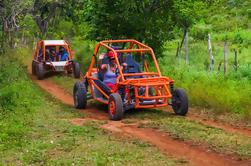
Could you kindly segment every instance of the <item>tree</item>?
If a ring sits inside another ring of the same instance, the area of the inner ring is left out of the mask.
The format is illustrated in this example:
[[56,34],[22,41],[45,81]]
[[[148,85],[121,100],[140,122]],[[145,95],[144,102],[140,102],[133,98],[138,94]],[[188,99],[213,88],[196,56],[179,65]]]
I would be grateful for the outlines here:
[[183,45],[185,37],[187,33],[189,28],[194,24],[201,14],[202,9],[206,7],[208,2],[205,2],[201,0],[185,0],[187,1],[179,0],[174,0],[173,11],[175,11],[176,12],[172,14],[172,18],[176,24],[176,26],[182,29],[183,31],[183,36],[177,52],[177,53],[180,52],[181,49]]
[[181,27],[187,30],[189,26],[193,24],[196,12],[193,10],[197,10],[196,4],[200,6],[204,2],[201,0],[196,0],[196,3],[194,5],[194,1],[190,0],[187,3],[181,0],[175,1],[177,0],[119,0],[115,1],[109,0],[97,0],[89,1],[87,0],[85,4],[86,11],[85,15],[87,21],[91,24],[92,28],[89,38],[95,40],[125,38],[134,38],[144,42],[150,45],[155,51],[155,52],[160,53],[163,42],[173,37],[172,31],[175,26]]
[[[13,37],[20,28],[20,27],[18,24],[18,20],[24,16],[28,9],[31,1],[11,0],[4,0],[0,2],[0,13],[1,25],[1,48],[5,48],[7,46],[13,47],[13,41],[14,37]],[[7,44],[7,45],[5,44],[6,42]]]
[[42,37],[46,37],[46,36],[48,29],[49,23],[55,18],[56,12],[58,9],[62,7],[63,2],[60,2],[56,0],[49,0],[51,1],[43,0],[35,0],[32,11],[31,11],[33,18],[34,19],[36,23],[39,28],[42,35]]

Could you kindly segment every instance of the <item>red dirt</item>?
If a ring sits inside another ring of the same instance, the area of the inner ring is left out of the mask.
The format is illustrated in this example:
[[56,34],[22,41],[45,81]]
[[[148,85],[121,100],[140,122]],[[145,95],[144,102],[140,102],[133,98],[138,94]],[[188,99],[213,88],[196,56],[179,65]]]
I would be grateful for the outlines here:
[[[210,165],[219,166],[226,165],[230,166],[239,165],[251,165],[251,161],[238,161],[228,156],[216,153],[208,150],[200,146],[194,146],[189,144],[181,141],[175,140],[170,137],[165,133],[157,131],[153,129],[141,128],[137,128],[137,125],[133,124],[125,124],[120,121],[118,122],[112,121],[108,121],[108,123],[102,126],[102,128],[116,133],[120,133],[125,136],[131,135],[132,136],[148,142],[154,145],[158,148],[164,153],[168,155],[173,155],[177,158],[187,159],[191,164],[195,165],[212,166]],[[31,76],[31,79],[43,89],[62,102],[71,106],[73,106],[73,99],[71,95],[67,93],[58,86],[47,80],[38,81],[35,77]],[[90,115],[90,119],[79,119],[81,118],[71,120],[72,123],[76,125],[83,125],[86,121],[95,119],[96,120],[108,120],[106,113],[97,110],[89,106],[87,109],[82,111]]]
[[[204,118],[202,118],[190,113],[188,113],[186,117],[187,119],[198,122],[202,124],[216,128],[222,129],[227,132],[233,133],[237,133],[251,138],[251,130],[247,129],[238,128],[233,126],[227,125]],[[162,108],[163,111],[171,112],[170,109],[166,108]]]

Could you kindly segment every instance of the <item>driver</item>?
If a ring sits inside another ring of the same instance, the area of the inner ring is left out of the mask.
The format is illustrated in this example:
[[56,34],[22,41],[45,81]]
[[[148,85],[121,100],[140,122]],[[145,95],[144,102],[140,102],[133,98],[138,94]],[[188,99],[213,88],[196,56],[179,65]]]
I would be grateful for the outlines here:
[[60,46],[59,51],[59,53],[58,53],[60,57],[60,61],[67,61],[69,57],[69,56],[66,50],[63,46]]
[[[116,91],[116,79],[117,75],[116,72],[118,68],[118,65],[116,64],[115,57],[114,53],[111,51],[109,51],[108,56],[109,60],[109,64],[102,64],[100,69],[105,71],[104,75],[104,79],[103,81],[112,91]],[[123,68],[123,66],[127,66],[126,63],[123,63],[122,66]]]

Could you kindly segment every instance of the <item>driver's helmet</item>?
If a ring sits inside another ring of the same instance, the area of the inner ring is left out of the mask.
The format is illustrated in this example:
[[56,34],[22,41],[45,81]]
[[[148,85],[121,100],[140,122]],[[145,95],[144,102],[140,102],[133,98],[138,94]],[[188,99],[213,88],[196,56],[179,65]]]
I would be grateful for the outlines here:
[[60,46],[59,51],[61,52],[65,52],[65,48],[62,46]]
[[108,54],[109,59],[114,59],[115,56],[113,52],[111,51],[109,51]]
[[51,49],[50,50],[51,53],[55,53],[57,51],[53,48]]

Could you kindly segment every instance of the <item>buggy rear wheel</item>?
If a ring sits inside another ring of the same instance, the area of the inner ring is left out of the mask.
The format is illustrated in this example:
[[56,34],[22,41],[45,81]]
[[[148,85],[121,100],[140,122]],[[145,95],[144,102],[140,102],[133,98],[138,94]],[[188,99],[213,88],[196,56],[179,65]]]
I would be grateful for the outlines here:
[[172,96],[173,94],[172,101],[172,107],[175,113],[175,114],[184,116],[185,115],[187,114],[188,110],[188,98],[184,90],[182,89],[178,88],[174,90]]
[[122,119],[124,112],[123,107],[123,103],[121,97],[118,93],[112,93],[109,97],[108,108],[109,116],[111,120],[116,120],[114,121],[120,120]]
[[75,108],[80,109],[86,108],[87,102],[87,95],[86,86],[85,84],[81,82],[76,82],[78,83],[75,83],[73,90],[73,94],[74,104]]
[[72,66],[73,70],[72,68],[73,72],[74,79],[75,78],[80,78],[80,66],[78,62],[74,62]]
[[38,79],[41,80],[44,78],[45,74],[45,69],[43,63],[38,63],[36,66],[36,74]]
[[36,68],[37,64],[33,59],[32,64],[32,74],[35,75],[36,75]]

